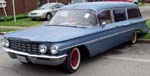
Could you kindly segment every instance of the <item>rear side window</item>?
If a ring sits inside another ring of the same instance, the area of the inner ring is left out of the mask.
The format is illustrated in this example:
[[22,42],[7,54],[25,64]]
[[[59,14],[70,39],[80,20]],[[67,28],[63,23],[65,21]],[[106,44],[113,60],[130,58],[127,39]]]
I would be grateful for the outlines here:
[[127,8],[128,17],[129,19],[139,17],[141,17],[141,14],[138,8],[129,8],[128,10]]
[[112,18],[111,17],[110,10],[106,10],[102,12],[98,15],[99,20],[101,24],[105,24],[112,23]]
[[125,8],[115,8],[114,10],[113,8],[114,20],[116,22],[117,22],[121,21],[126,20],[126,15]]

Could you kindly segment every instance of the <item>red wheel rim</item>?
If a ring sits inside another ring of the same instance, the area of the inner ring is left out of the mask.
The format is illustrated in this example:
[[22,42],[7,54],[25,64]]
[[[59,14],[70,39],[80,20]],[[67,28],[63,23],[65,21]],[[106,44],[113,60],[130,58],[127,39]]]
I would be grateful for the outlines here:
[[78,48],[77,48],[73,49],[73,50],[71,54],[70,63],[72,67],[72,69],[76,70],[78,68],[80,61],[80,53]]
[[72,54],[71,61],[72,66],[75,67],[76,67],[76,66],[78,62],[78,57],[79,59],[77,50],[74,50]]

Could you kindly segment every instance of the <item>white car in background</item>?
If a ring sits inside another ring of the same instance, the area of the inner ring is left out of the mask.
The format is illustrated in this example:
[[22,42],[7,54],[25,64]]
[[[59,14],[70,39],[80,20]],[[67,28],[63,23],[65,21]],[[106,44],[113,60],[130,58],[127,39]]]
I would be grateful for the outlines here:
[[29,16],[32,20],[39,19],[43,19],[50,20],[55,14],[58,9],[64,6],[64,4],[60,3],[47,3],[43,5],[37,9],[30,12],[29,11],[28,18]]

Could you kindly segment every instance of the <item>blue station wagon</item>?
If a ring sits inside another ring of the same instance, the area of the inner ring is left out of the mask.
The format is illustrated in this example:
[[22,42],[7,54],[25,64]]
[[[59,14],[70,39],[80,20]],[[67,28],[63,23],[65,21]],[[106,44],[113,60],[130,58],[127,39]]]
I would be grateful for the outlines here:
[[2,40],[3,47],[2,48],[7,52],[10,57],[15,59],[16,58],[23,63],[43,64],[46,65],[61,65],[63,66],[65,71],[69,73],[72,73],[76,71],[79,67],[82,58],[86,57],[85,58],[94,56],[114,47],[115,47],[126,42],[136,43],[138,33],[143,33],[147,32],[147,28],[145,23],[147,19],[143,19],[140,12],[138,7],[136,4],[125,2],[86,2],[84,3],[80,3],[68,5],[61,8],[60,9],[47,25],[41,26],[33,27],[19,31],[12,32],[5,34]]

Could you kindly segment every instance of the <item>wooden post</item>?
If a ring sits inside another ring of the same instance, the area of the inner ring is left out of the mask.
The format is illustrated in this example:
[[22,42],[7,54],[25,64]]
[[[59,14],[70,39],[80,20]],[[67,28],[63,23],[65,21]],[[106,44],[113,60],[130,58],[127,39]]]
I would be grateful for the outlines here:
[[16,22],[16,13],[15,8],[15,4],[14,0],[12,0],[13,10],[14,18],[14,22]]

